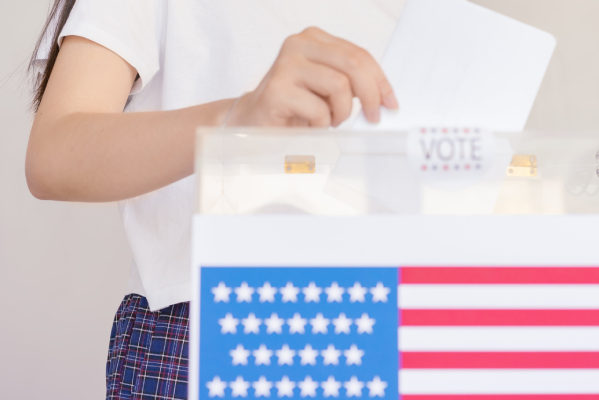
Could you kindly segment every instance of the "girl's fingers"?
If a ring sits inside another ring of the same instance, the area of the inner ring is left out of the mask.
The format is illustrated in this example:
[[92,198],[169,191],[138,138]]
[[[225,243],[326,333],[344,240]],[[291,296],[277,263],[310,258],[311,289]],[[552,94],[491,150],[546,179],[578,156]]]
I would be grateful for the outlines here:
[[345,75],[336,70],[321,64],[314,63],[306,61],[299,70],[299,84],[322,97],[329,103],[332,115],[331,122],[332,126],[337,126],[347,119],[351,115],[353,94],[351,84],[349,78]]
[[273,66],[256,89],[242,99],[235,109],[239,122],[254,125],[294,126],[307,124],[314,127],[337,126],[351,115],[353,96],[360,98],[367,119],[372,122],[379,122],[381,105],[391,108],[397,108],[397,103],[391,87],[379,65],[368,52],[344,40],[332,36],[316,28],[310,28],[286,39]]
[[310,91],[299,87],[295,87],[290,89],[286,98],[286,103],[285,108],[288,108],[290,115],[295,118],[299,117],[299,120],[306,120],[311,127],[329,127],[331,124],[331,110],[327,102],[322,98]]
[[378,85],[365,61],[366,55],[364,50],[357,51],[336,45],[312,41],[307,41],[305,48],[305,54],[309,60],[319,63],[327,65],[338,70],[348,76],[352,86],[353,91],[360,100],[366,116],[370,122],[379,122],[380,116],[381,94]]
[[391,86],[379,65],[368,52],[345,40],[332,36],[317,28],[309,28],[300,35],[298,42],[307,58],[313,61],[331,66],[349,76],[355,93],[361,100],[365,112],[370,121],[378,120],[379,107],[382,103],[386,107],[394,109],[399,106]]
[[[387,79],[378,62],[368,53],[365,60],[370,69],[373,74],[381,92],[383,105],[389,108],[394,109],[398,108],[399,106],[391,85]],[[362,50],[352,43],[343,39],[333,36],[318,28],[312,27],[305,30],[306,34],[324,43],[333,44],[346,47],[351,50]]]

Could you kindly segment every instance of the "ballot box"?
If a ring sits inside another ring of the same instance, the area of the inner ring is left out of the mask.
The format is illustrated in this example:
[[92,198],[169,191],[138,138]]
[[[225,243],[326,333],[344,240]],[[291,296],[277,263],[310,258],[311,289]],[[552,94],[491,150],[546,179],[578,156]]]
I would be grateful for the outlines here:
[[372,132],[294,129],[198,129],[196,156],[197,198],[193,227],[193,294],[190,342],[190,399],[235,398],[379,398],[413,400],[598,399],[599,391],[599,132],[491,132],[473,127],[424,127],[404,132]]

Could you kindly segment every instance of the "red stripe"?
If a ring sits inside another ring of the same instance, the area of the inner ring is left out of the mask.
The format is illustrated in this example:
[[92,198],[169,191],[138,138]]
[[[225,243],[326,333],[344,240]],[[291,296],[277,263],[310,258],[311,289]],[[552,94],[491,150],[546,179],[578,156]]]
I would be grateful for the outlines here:
[[464,310],[426,309],[403,309],[399,311],[400,325],[405,326],[599,326],[599,310],[516,310],[512,309],[504,310],[487,309],[481,310],[474,310],[470,309]]
[[599,284],[599,267],[593,267],[478,267],[400,267],[399,281],[403,284]]
[[585,369],[592,369],[599,368],[599,352],[401,352],[400,357],[400,364],[402,368],[423,369],[467,369],[474,368],[497,369],[517,369],[528,368],[551,369],[555,368],[566,369],[570,368]]
[[574,394],[532,395],[523,395],[512,394],[508,395],[400,395],[400,400],[599,400],[599,394]]

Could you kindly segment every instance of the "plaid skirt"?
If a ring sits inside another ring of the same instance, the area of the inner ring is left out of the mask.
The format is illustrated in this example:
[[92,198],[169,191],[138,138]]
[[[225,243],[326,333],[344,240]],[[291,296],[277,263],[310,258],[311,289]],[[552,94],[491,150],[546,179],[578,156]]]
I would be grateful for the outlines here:
[[106,371],[107,393],[105,398],[113,400],[187,399],[188,361],[189,303],[179,303],[155,312],[150,311],[146,298],[138,295],[128,295],[123,300],[116,314],[112,327]]

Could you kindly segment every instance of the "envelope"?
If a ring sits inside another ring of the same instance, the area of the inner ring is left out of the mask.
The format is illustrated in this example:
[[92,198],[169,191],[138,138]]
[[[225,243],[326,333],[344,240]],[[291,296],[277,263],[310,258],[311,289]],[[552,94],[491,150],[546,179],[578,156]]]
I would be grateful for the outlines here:
[[394,89],[400,104],[400,111],[382,110],[381,122],[375,125],[367,122],[363,114],[359,114],[353,126],[354,129],[407,130],[417,126],[476,126],[494,131],[514,132],[521,131],[524,127],[556,45],[556,40],[548,33],[472,3],[462,0],[408,0],[381,63],[382,67]]

